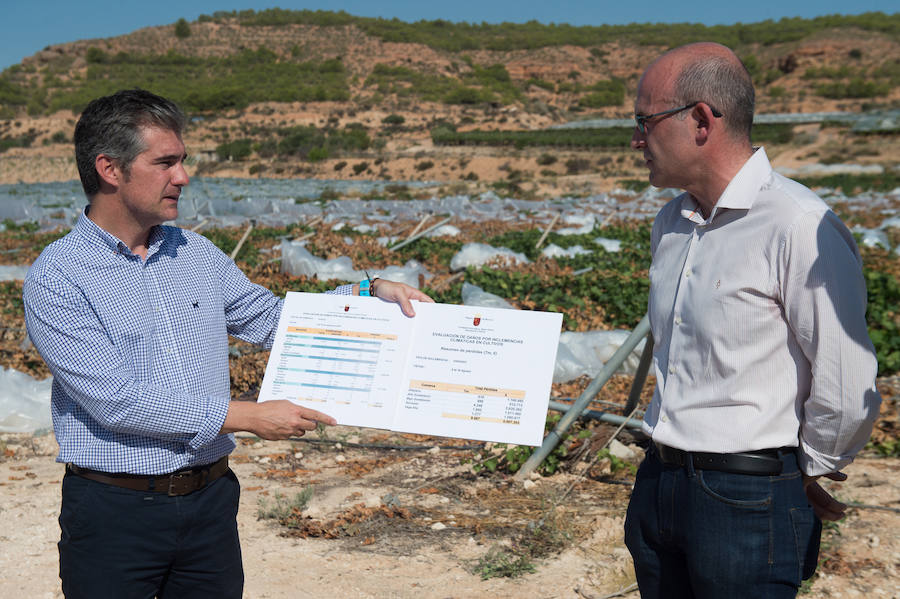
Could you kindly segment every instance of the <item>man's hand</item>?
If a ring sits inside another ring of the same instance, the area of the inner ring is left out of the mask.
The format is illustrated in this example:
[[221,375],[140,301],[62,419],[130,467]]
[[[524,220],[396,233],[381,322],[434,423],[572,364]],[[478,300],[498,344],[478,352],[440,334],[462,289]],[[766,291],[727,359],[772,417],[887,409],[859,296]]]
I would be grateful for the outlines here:
[[399,304],[403,313],[407,316],[411,317],[415,315],[410,300],[414,299],[425,302],[433,303],[435,301],[426,294],[419,290],[403,283],[390,281],[378,278],[375,285],[376,297],[387,301],[391,301]]
[[[836,500],[824,489],[818,484],[817,480],[820,476],[808,476],[803,474],[803,483],[807,497],[817,516],[822,520],[837,521],[843,518],[847,509],[847,505]],[[841,472],[835,472],[824,475],[827,478],[837,481],[843,481],[847,479],[847,475]]]
[[231,401],[221,432],[226,433],[245,431],[253,433],[263,439],[274,440],[302,436],[307,431],[316,429],[318,423],[329,425],[336,425],[336,419],[323,413],[294,404],[286,400],[277,400],[259,403]]

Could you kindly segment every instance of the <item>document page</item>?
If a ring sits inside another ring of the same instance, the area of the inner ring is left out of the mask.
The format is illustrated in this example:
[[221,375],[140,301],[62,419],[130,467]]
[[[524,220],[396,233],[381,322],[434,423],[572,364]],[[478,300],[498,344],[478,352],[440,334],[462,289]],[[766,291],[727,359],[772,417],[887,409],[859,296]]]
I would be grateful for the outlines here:
[[330,414],[342,425],[371,427],[412,433],[531,445],[541,445],[562,318],[562,314],[414,302],[415,318],[405,317],[397,304],[364,297],[288,292],[258,400],[286,400]]
[[411,328],[414,320],[403,315],[398,305],[367,297],[288,292],[286,296],[281,318],[260,391],[259,401],[284,399],[328,414],[344,425],[391,429],[408,349]]
[[456,305],[418,303],[415,307],[416,313],[412,344],[394,426],[397,431],[491,441],[500,441],[524,445],[541,445],[562,319],[562,314]]

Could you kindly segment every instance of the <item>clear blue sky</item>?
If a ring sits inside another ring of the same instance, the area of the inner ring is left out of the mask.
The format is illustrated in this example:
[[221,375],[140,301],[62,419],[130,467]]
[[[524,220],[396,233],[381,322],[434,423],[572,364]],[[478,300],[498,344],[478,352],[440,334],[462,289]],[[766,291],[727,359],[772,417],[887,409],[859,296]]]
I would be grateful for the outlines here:
[[147,26],[170,24],[182,17],[192,22],[200,15],[222,10],[261,9],[276,7],[287,9],[342,10],[354,15],[401,19],[407,21],[443,19],[478,23],[523,22],[531,20],[578,25],[695,22],[711,25],[755,22],[786,17],[813,17],[830,14],[856,14],[872,11],[895,13],[898,9],[897,0],[771,0],[741,1],[723,0],[698,8],[684,0],[645,0],[637,2],[600,0],[580,0],[556,2],[525,0],[452,0],[448,2],[431,2],[427,0],[334,0],[318,2],[290,0],[255,2],[251,0],[121,0],[108,3],[79,0],[2,0],[0,7],[0,70],[5,68],[50,45],[83,39],[114,37]]

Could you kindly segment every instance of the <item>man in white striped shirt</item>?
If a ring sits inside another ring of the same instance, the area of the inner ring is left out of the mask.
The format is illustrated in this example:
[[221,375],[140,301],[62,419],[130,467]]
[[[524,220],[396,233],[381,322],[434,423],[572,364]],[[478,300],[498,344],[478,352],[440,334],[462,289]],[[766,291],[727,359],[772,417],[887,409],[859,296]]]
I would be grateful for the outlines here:
[[643,152],[652,185],[686,190],[662,208],[653,225],[649,313],[655,345],[654,364],[657,386],[642,427],[653,439],[637,477],[626,521],[626,542],[634,559],[638,582],[643,598],[795,597],[799,584],[815,570],[822,519],[840,519],[845,508],[818,485],[816,478],[846,479],[841,472],[867,441],[881,401],[873,382],[878,368],[865,323],[866,293],[859,254],[851,233],[812,191],[773,172],[764,149],[751,146],[754,92],[750,75],[730,49],[709,42],[672,49],[652,63],[639,80],[632,147]]

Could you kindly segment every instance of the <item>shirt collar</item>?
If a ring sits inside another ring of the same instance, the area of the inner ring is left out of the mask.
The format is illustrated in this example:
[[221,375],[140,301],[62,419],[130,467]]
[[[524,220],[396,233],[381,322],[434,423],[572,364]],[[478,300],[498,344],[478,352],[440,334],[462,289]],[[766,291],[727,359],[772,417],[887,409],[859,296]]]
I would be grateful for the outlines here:
[[[99,226],[87,216],[91,205],[86,205],[75,226],[78,233],[89,242],[109,250],[117,254],[133,255],[131,249],[120,239]],[[148,242],[147,260],[160,249],[166,238],[161,226],[154,226],[151,230]]]
[[742,209],[747,210],[751,208],[758,195],[759,190],[772,174],[772,168],[763,147],[758,147],[729,183],[711,211],[709,218],[704,221],[697,202],[690,194],[686,194],[682,201],[681,215],[695,223],[710,223],[720,209]]

